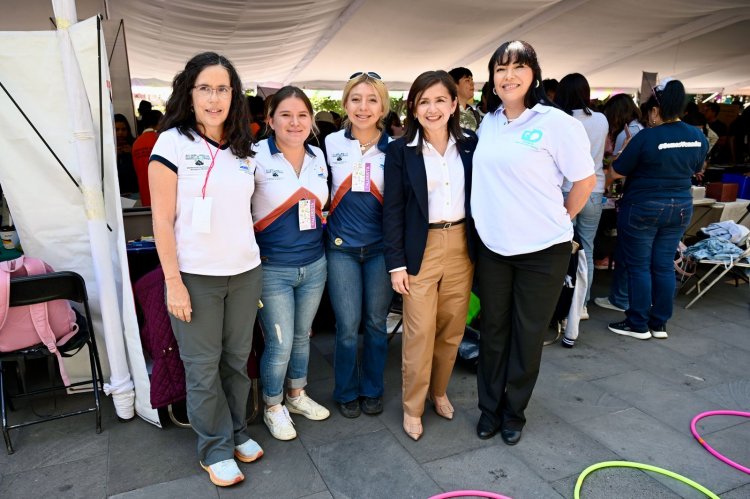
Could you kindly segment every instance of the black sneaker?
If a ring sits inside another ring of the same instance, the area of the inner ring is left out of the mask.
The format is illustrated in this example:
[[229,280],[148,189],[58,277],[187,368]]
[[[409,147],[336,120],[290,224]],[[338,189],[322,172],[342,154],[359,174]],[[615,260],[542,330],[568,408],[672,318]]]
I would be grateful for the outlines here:
[[382,398],[378,397],[378,398],[363,397],[361,404],[361,410],[366,414],[371,415],[375,415],[379,414],[383,412],[383,405]]
[[669,337],[668,336],[665,325],[664,325],[653,328],[649,328],[652,336],[655,338],[660,339],[666,339]]
[[575,345],[575,340],[569,339],[567,337],[563,337],[561,341],[561,346],[565,348],[573,348]]
[[622,322],[612,323],[608,324],[608,329],[613,332],[617,334],[628,336],[643,340],[651,339],[651,332],[647,329],[644,331],[635,330],[629,325],[627,321],[620,321]]
[[355,418],[359,417],[361,413],[359,403],[357,399],[344,403],[338,403],[339,410],[342,415],[347,418]]

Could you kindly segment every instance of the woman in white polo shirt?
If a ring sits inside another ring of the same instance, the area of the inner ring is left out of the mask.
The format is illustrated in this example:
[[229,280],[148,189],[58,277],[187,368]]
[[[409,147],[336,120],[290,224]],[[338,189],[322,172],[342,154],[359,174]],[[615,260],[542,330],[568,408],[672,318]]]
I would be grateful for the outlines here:
[[[534,49],[524,41],[513,41],[502,44],[491,57],[488,68],[493,90],[488,103],[488,111],[478,131],[479,141],[474,158],[474,177],[471,206],[480,240],[477,271],[482,309],[482,327],[478,372],[478,391],[481,414],[477,427],[478,438],[488,439],[500,431],[504,442],[512,446],[519,441],[525,421],[524,411],[529,401],[538,375],[544,336],[559,296],[570,257],[573,232],[572,220],[586,203],[596,182],[588,139],[582,123],[550,104],[541,85],[541,71]],[[565,201],[561,189],[564,177],[573,183]]]
[[272,96],[268,112],[268,122],[273,135],[255,146],[255,191],[252,202],[252,215],[264,271],[262,301],[264,305],[259,314],[264,333],[265,349],[261,359],[261,377],[265,404],[264,421],[273,436],[281,440],[291,440],[297,436],[289,411],[315,421],[325,419],[330,415],[328,410],[311,399],[306,393],[309,352],[309,332],[326,283],[326,261],[323,242],[322,209],[328,199],[327,169],[322,150],[306,144],[313,128],[313,112],[311,103],[303,91],[296,87],[285,86]]
[[246,409],[250,383],[247,373],[247,363],[252,344],[252,332],[263,280],[258,248],[253,234],[250,207],[254,186],[253,163],[247,113],[240,79],[229,60],[215,53],[202,53],[192,58],[174,79],[172,93],[167,103],[160,134],[150,156],[149,175],[155,241],[166,282],[166,303],[185,369],[188,417],[197,437],[200,462],[216,486],[228,486],[245,479],[233,458],[249,463],[260,457],[263,451],[246,433]]
[[[336,347],[334,353],[334,368],[335,378],[334,397],[343,416],[349,418],[358,417],[362,411],[372,416],[383,411],[384,372],[387,353],[387,339],[386,318],[393,293],[383,254],[383,206],[385,150],[390,138],[384,130],[383,119],[389,110],[388,91],[380,76],[373,72],[359,72],[352,75],[343,90],[342,103],[347,115],[346,128],[327,136],[325,142],[332,187],[332,199],[327,220],[328,290],[336,320]],[[364,333],[361,361],[358,361],[358,338],[361,325]]]

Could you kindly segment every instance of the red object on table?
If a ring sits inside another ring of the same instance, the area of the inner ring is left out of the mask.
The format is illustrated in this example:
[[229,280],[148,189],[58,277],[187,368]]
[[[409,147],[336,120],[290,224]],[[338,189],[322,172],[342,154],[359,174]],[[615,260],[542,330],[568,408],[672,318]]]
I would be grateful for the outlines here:
[[709,198],[715,199],[720,202],[731,202],[737,200],[738,184],[734,183],[712,182],[707,185],[706,190],[706,197]]

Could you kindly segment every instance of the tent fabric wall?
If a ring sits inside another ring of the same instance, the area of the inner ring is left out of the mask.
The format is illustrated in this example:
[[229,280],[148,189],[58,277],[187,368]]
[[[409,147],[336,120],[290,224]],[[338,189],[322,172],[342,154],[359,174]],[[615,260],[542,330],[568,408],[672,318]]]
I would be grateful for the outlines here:
[[[73,270],[82,275],[86,281],[97,333],[101,338],[103,331],[101,297],[94,267],[83,194],[65,173],[5,93],[0,91],[0,120],[3,124],[3,132],[0,136],[0,179],[26,253],[43,259],[59,270]],[[109,264],[113,269],[122,324],[115,334],[124,334],[127,352],[109,352],[101,359],[106,359],[127,362],[136,387],[135,409],[140,416],[158,425],[158,415],[150,406],[148,378],[140,342],[131,288],[128,278],[117,174],[111,103],[106,78],[100,87],[99,74],[97,18],[93,18],[69,28],[82,75],[97,136],[103,132],[104,156],[104,217],[110,229],[109,242],[112,249]],[[0,32],[0,80],[79,184],[81,176],[72,138],[71,109],[65,97],[61,59],[55,31],[43,32]],[[85,370],[79,365],[65,363],[72,377]],[[103,128],[99,131],[100,95],[103,105]]]
[[[750,94],[750,4],[745,0],[724,0],[713,2],[698,0],[502,0],[322,0],[311,2],[252,0],[179,0],[77,0],[78,12],[88,17],[98,12],[125,22],[131,73],[135,78],[157,78],[168,83],[190,57],[200,51],[213,50],[229,56],[248,86],[291,82],[309,88],[340,90],[351,72],[365,70],[380,72],[393,90],[406,90],[417,74],[428,69],[449,69],[458,65],[471,68],[477,82],[486,81],[488,58],[503,41],[522,38],[535,45],[545,77],[559,78],[574,71],[584,74],[594,88],[636,91],[643,71],[680,78],[691,92],[710,93],[721,90]],[[0,16],[0,29],[50,29],[50,0],[26,0]]]

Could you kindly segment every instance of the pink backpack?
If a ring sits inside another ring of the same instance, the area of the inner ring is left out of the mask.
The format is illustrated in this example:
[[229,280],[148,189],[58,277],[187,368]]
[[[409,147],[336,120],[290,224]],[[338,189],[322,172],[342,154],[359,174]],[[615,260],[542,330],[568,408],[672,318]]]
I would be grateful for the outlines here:
[[9,307],[10,278],[42,274],[55,271],[47,264],[38,258],[22,256],[14,260],[0,262],[0,352],[10,352],[43,343],[49,351],[57,356],[62,380],[67,387],[71,383],[65,371],[60,352],[57,347],[64,344],[77,333],[76,315],[67,300],[58,300],[23,306]]

